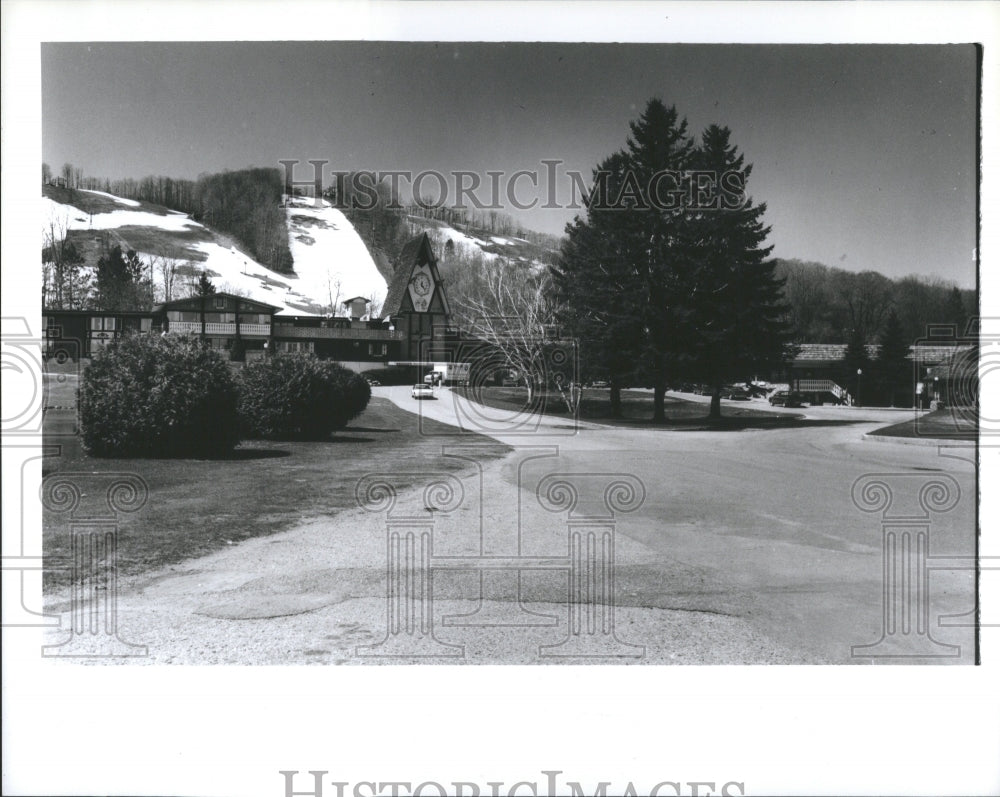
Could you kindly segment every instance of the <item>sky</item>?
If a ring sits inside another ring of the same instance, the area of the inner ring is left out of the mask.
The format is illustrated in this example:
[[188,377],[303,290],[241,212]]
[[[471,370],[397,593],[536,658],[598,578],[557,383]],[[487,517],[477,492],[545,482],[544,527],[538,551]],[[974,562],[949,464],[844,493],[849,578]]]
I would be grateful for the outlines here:
[[[220,43],[55,43],[42,45],[42,157],[56,171],[67,161],[91,176],[115,178],[157,175],[191,179],[202,173],[300,160],[297,180],[311,177],[310,159],[326,160],[325,172],[367,170],[541,172],[541,188],[535,193],[523,178],[517,196],[546,202],[543,160],[559,159],[559,197],[568,197],[567,170],[589,175],[598,162],[625,145],[629,125],[654,95],[677,108],[695,136],[713,122],[731,128],[733,142],[754,166],[748,189],[755,202],[766,202],[774,256],[814,261],[857,271],[872,269],[893,277],[917,274],[975,287],[976,206],[977,58],[972,45],[697,45],[349,42],[228,42]],[[507,209],[526,227],[559,235],[578,209]],[[428,179],[424,190],[437,194],[437,182]]]

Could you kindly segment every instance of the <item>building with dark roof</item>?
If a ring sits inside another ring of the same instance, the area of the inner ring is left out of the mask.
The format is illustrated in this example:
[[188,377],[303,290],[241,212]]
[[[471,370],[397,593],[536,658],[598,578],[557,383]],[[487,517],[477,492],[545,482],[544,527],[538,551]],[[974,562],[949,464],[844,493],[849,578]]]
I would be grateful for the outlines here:
[[371,318],[369,298],[358,296],[342,301],[346,316],[327,316],[278,314],[279,307],[223,292],[165,302],[145,312],[45,309],[44,314],[48,357],[60,352],[71,359],[90,358],[96,350],[128,332],[167,334],[190,334],[202,337],[213,348],[234,354],[237,359],[256,360],[271,352],[307,352],[360,372],[400,364],[414,366],[416,375],[422,372],[419,366],[449,359],[446,349],[461,336],[450,325],[450,308],[434,253],[426,233],[408,241],[399,255],[379,318]]
[[264,356],[272,337],[272,320],[279,307],[227,293],[217,293],[205,296],[194,296],[163,303],[154,308],[154,313],[161,316],[163,332],[170,334],[190,334],[199,335],[207,341],[211,348],[230,352],[239,340],[248,361]]
[[445,347],[455,334],[451,327],[450,309],[443,282],[437,267],[437,260],[427,234],[423,233],[405,244],[397,260],[381,314],[401,336],[402,343],[399,361],[407,363],[426,362],[445,358]]
[[[901,386],[900,400],[908,394],[910,405],[914,401],[942,400],[959,372],[964,375],[969,369],[969,357],[974,357],[974,348],[967,340],[956,338],[948,340],[922,340],[911,346],[906,359],[912,364],[910,384]],[[806,344],[798,344],[798,353],[789,366],[787,377],[791,389],[807,394],[816,403],[831,401],[850,403],[854,400],[856,379],[848,379],[852,384],[845,384],[844,361],[848,344]],[[872,373],[861,378],[877,377],[878,345],[866,345],[867,355],[872,364]]]

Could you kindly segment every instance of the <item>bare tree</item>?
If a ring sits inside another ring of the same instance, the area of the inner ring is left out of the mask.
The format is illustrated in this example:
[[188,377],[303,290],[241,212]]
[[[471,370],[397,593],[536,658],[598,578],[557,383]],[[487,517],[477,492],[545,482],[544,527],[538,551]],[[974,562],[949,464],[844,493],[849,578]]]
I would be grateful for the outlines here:
[[226,282],[221,284],[219,291],[221,293],[225,293],[245,299],[251,299],[253,298],[247,289],[234,285],[231,283]]
[[[546,387],[545,351],[550,344],[548,333],[557,318],[557,307],[553,299],[548,272],[536,276],[529,270],[498,258],[482,264],[476,286],[459,300],[457,314],[464,327],[474,336],[486,342],[501,356],[506,366],[524,380],[529,405],[533,402],[537,391]],[[571,413],[580,399],[577,386],[557,382],[554,386],[559,390]]]
[[[164,302],[172,301],[179,280],[178,269],[191,270],[191,262],[182,263],[162,251],[150,257],[150,270],[156,296]],[[155,288],[155,275],[159,275],[160,284]]]
[[92,285],[91,274],[83,268],[84,261],[74,244],[68,240],[68,218],[51,216],[47,228],[43,232],[43,245],[41,255],[43,266],[43,305],[60,309],[82,309],[89,299]]
[[337,315],[341,292],[342,283],[339,277],[335,277],[329,266],[326,273],[328,293],[329,311],[333,316]]
[[850,326],[866,343],[876,342],[884,320],[892,306],[891,280],[878,273],[870,270],[854,274],[848,274],[842,279],[848,283],[843,288]]

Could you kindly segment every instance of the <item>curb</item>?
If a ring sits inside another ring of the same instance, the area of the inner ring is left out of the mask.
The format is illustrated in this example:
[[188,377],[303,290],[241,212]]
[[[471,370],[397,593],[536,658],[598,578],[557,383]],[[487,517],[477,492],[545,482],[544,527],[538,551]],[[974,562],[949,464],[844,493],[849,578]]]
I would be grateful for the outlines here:
[[956,438],[916,438],[896,437],[869,433],[862,436],[862,440],[882,443],[938,447],[946,445],[968,444],[960,447],[967,447],[972,448],[977,444],[977,440],[972,440]]

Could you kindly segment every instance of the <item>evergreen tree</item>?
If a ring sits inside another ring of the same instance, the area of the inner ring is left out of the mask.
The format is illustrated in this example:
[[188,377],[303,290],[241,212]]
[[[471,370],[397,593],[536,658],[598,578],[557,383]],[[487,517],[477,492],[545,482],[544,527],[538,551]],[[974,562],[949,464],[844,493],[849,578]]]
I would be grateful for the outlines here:
[[775,263],[767,258],[772,248],[763,244],[771,229],[761,222],[767,205],[755,205],[726,186],[746,186],[752,167],[730,142],[730,129],[713,125],[704,132],[696,160],[702,178],[692,187],[691,228],[697,231],[695,245],[695,281],[690,303],[697,323],[690,349],[694,355],[688,373],[696,380],[712,387],[711,418],[721,418],[720,396],[723,387],[734,380],[749,381],[754,375],[778,368],[788,359],[791,330],[788,320],[789,310],[783,299],[783,281],[775,277]]
[[[654,421],[665,420],[664,396],[669,379],[692,378],[708,381],[715,388],[711,415],[720,415],[719,393],[724,382],[770,370],[790,356],[790,331],[781,286],[764,241],[770,231],[761,222],[766,206],[743,202],[742,190],[734,199],[733,180],[742,187],[752,170],[729,140],[729,130],[713,126],[706,131],[698,150],[687,134],[687,124],[674,109],[654,98],[631,128],[626,150],[604,161],[595,173],[595,191],[588,201],[586,220],[578,219],[569,227],[556,282],[574,321],[574,331],[583,338],[585,356],[613,380],[631,375],[654,387]],[[698,168],[709,182],[685,185],[681,175]]]
[[201,338],[203,345],[208,345],[208,340],[206,336],[206,315],[208,302],[208,298],[217,293],[216,288],[205,272],[206,271],[202,271],[195,286],[194,296],[201,298],[199,313],[201,328]]
[[634,310],[641,294],[633,242],[628,235],[623,214],[611,207],[620,192],[627,166],[625,153],[617,153],[600,164],[594,173],[595,189],[587,201],[587,219],[576,218],[567,228],[559,264],[552,269],[553,280],[563,311],[561,318],[567,330],[579,340],[585,378],[609,378],[612,416],[621,417],[621,389],[633,378],[642,344],[642,326]]
[[640,378],[652,384],[654,391],[654,421],[665,421],[665,394],[669,380],[686,372],[692,361],[691,343],[696,324],[691,300],[695,290],[689,215],[684,203],[679,201],[669,178],[658,180],[659,175],[684,173],[692,164],[694,143],[687,133],[687,122],[679,116],[675,107],[666,107],[660,99],[651,99],[641,117],[630,124],[631,136],[627,141],[627,170],[615,204],[621,217],[620,223],[630,242],[624,251],[635,267],[639,290],[623,306],[635,306],[643,334],[639,360]]
[[215,286],[207,275],[205,271],[202,271],[195,287],[195,296],[205,297],[213,295],[217,292]]
[[96,272],[97,302],[100,309],[113,310],[143,310],[150,309],[152,305],[152,284],[146,273],[146,267],[135,251],[123,252],[119,244],[102,255],[98,261]]
[[909,345],[903,333],[902,327],[895,310],[891,310],[883,328],[878,355],[873,368],[874,383],[883,402],[893,406],[909,406],[913,396],[913,366],[907,358],[909,351]]
[[[841,382],[844,387],[854,395],[854,406],[861,406],[866,387],[873,377],[871,366],[867,351],[865,338],[860,330],[852,330],[845,352],[842,370]],[[861,375],[857,374],[860,369]]]
[[956,325],[956,334],[961,337],[964,333],[968,322],[965,304],[962,297],[961,292],[956,285],[951,290],[948,296],[947,305],[947,323]]

